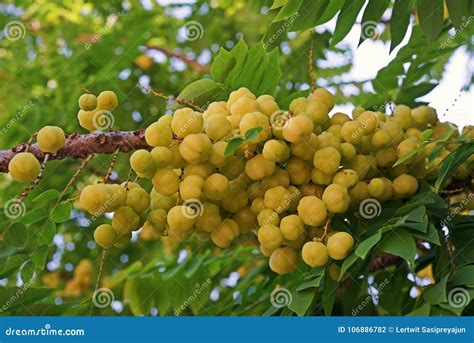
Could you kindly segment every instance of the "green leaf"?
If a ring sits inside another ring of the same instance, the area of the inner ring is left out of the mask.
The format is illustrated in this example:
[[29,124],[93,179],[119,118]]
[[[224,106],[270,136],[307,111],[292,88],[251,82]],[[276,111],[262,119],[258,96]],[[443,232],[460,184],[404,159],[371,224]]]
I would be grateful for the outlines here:
[[29,283],[34,280],[33,279],[35,271],[35,266],[34,264],[31,260],[22,265],[20,272],[20,276],[21,280],[25,283]]
[[449,284],[452,288],[454,286],[467,285],[474,285],[474,265],[467,265],[456,270],[453,274],[449,280]]
[[322,298],[323,308],[325,316],[329,316],[333,313],[332,312],[335,302],[337,293],[337,289],[338,287],[336,281],[335,281],[330,277],[328,273],[326,273],[324,281],[324,287],[322,295]]
[[7,245],[18,248],[24,247],[27,241],[28,237],[28,231],[26,226],[22,223],[15,223],[10,227],[9,227],[5,233],[5,237],[4,238]]
[[352,254],[346,258],[342,264],[339,277],[339,281],[344,277],[347,270],[359,259],[356,253],[354,253]]
[[427,302],[420,307],[407,314],[406,316],[429,316],[430,314],[431,307],[430,306]]
[[376,233],[360,243],[357,247],[355,251],[355,255],[363,259],[365,259],[370,250],[379,242],[382,236],[382,233],[379,229]]
[[266,53],[263,42],[259,42],[256,46],[249,49],[245,63],[242,67],[239,74],[238,78],[236,78],[232,84],[232,89],[236,89],[240,87],[245,86],[253,92],[255,92],[258,88],[263,77],[266,67]]
[[453,135],[454,131],[453,129],[448,129],[441,137],[436,140],[438,142],[444,142],[446,141]]
[[48,246],[46,245],[41,245],[35,249],[31,254],[31,259],[35,266],[39,269],[43,269],[45,265],[48,254]]
[[50,245],[56,233],[56,224],[52,221],[47,221],[43,226],[38,233],[38,243],[43,244]]
[[391,0],[370,0],[364,11],[362,19],[361,30],[361,34],[359,42],[359,46],[365,39],[372,38],[371,36],[372,34],[377,35],[377,24],[381,19],[383,14],[389,5]]
[[316,292],[312,288],[300,291],[296,291],[292,292],[292,298],[290,302],[287,307],[299,316],[303,316],[306,312],[311,304],[314,298]]
[[474,142],[471,142],[460,145],[457,149],[453,151],[442,161],[438,175],[438,177],[435,182],[435,187],[437,193],[443,184],[445,180],[449,178],[459,167],[462,163],[474,153]]
[[[18,287],[0,287],[0,303],[5,304],[8,302],[12,304],[8,308],[9,311],[14,310],[17,308],[24,308],[36,303],[45,298],[49,296],[53,291],[53,289],[45,288],[39,288],[25,287],[16,288]],[[11,302],[11,299],[18,299],[15,301]]]
[[440,235],[438,231],[435,226],[431,223],[428,223],[426,232],[422,234],[418,233],[414,233],[414,236],[424,241],[426,241],[434,244],[440,246],[441,244],[440,239]]
[[409,262],[414,266],[414,258],[417,252],[415,242],[413,238],[409,233],[404,230],[397,229],[389,232],[387,236],[382,241],[379,247],[381,250],[387,253],[401,257]]
[[132,278],[132,277],[137,275],[143,268],[143,263],[140,261],[136,261],[126,268],[121,270],[112,276],[108,281],[109,286],[112,288],[120,283],[126,279]]
[[251,140],[256,138],[263,129],[262,127],[254,127],[256,128],[249,129],[245,134],[245,139],[247,140]]
[[271,5],[270,10],[282,7],[283,6],[289,1],[287,0],[274,0],[272,6]]
[[421,206],[417,207],[412,210],[407,214],[408,216],[406,220],[418,223],[421,223],[425,221],[426,219],[426,209],[424,206]]
[[438,84],[438,82],[425,82],[406,88],[400,90],[396,99],[396,103],[401,103],[409,105],[407,106],[412,106],[416,105],[415,99],[416,99],[425,95],[432,91]]
[[268,54],[267,59],[267,63],[265,69],[264,75],[260,85],[256,89],[256,94],[260,95],[263,94],[275,95],[277,86],[281,79],[281,71],[279,61],[279,49],[274,49]]
[[428,166],[430,166],[433,161],[434,161],[436,157],[437,157],[442,153],[440,152],[444,150],[444,146],[440,145],[439,145],[431,151],[428,155]]
[[20,222],[26,225],[29,225],[40,221],[48,217],[48,213],[46,209],[42,207],[37,207],[26,213],[19,221]]
[[336,26],[333,37],[331,41],[331,46],[333,47],[343,39],[349,32],[354,25],[358,14],[365,3],[366,0],[346,0],[338,16]]
[[403,64],[396,60],[394,60],[385,67],[379,70],[375,78],[372,83],[374,90],[382,94],[386,92],[387,89],[398,89],[399,87],[398,81],[399,75],[403,75],[405,72],[403,66]]
[[448,10],[450,18],[454,25],[458,30],[461,29],[466,21],[466,16],[471,12],[471,8],[472,0],[446,0],[446,3]]
[[124,285],[123,295],[124,300],[128,300],[128,303],[131,311],[135,316],[139,316],[149,314],[145,312],[145,307],[142,300],[141,295],[144,294],[139,291],[138,280],[136,279],[127,279]]
[[293,0],[289,1],[280,9],[279,13],[275,16],[274,21],[279,21],[287,18],[296,14],[300,8],[303,2],[303,0]]
[[426,37],[430,43],[434,42],[441,32],[443,28],[443,15],[444,9],[443,4],[443,0],[417,0],[417,12],[420,24]]
[[303,283],[299,285],[296,289],[296,291],[300,291],[305,290],[309,288],[317,288],[319,287],[324,276],[324,273],[322,273],[322,274],[311,280]]
[[302,31],[314,27],[326,9],[330,1],[328,0],[304,0],[297,14],[297,18],[290,27],[288,31]]
[[72,206],[70,202],[64,202],[66,203],[59,204],[53,211],[51,215],[51,220],[55,222],[56,223],[61,223],[66,221],[70,219],[70,214],[72,210]]
[[398,46],[404,38],[407,31],[410,20],[412,0],[395,0],[390,21],[390,33],[391,37],[390,52],[394,50],[394,48]]
[[342,7],[345,1],[346,0],[331,0],[323,13],[321,17],[316,23],[316,25],[320,25],[325,23],[332,19],[336,14]]
[[431,136],[433,132],[433,130],[431,129],[427,129],[423,131],[420,136],[420,140],[423,141],[427,141]]
[[220,50],[216,58],[211,66],[210,72],[212,79],[218,82],[224,82],[227,76],[235,65],[236,61],[234,57],[231,53],[221,47]]
[[47,202],[53,199],[57,199],[59,197],[60,193],[55,189],[49,189],[43,192],[32,200],[34,203],[38,203]]
[[225,149],[224,154],[226,156],[233,155],[244,141],[244,139],[240,137],[235,137],[231,139]]
[[423,297],[426,301],[432,305],[436,305],[447,301],[446,288],[447,283],[449,274],[439,281],[438,282],[438,283],[427,286],[423,292]]
[[227,99],[229,93],[223,84],[210,79],[201,79],[191,83],[184,88],[177,98],[181,99],[194,104],[201,107],[205,106],[211,102],[223,100]]
[[202,257],[198,256],[191,256],[189,257],[193,259],[192,260],[190,266],[189,264],[186,271],[184,274],[185,277],[189,279],[190,278],[194,276],[194,275],[199,269],[203,263],[204,261]]
[[[0,278],[4,278],[9,276],[13,273],[17,271],[23,263],[25,263],[29,259],[27,255],[21,254],[17,254],[19,255],[15,255],[9,256],[3,267],[2,271],[0,273]],[[1,286],[0,289],[1,291]]]
[[233,86],[234,81],[239,75],[246,60],[248,52],[248,46],[242,38],[233,48],[230,52],[235,59],[236,62],[234,67],[228,74],[224,83],[225,86],[231,89],[235,89]]
[[424,144],[420,144],[418,147],[412,150],[398,159],[393,166],[394,167],[395,167],[403,163],[419,153],[425,148]]

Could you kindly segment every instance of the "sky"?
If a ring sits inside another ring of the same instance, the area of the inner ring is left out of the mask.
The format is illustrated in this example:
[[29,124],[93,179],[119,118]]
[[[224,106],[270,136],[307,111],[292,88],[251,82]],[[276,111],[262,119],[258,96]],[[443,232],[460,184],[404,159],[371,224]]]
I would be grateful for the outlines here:
[[[440,83],[434,90],[418,100],[430,103],[428,104],[437,109],[438,115],[442,122],[448,120],[459,126],[474,125],[474,86],[468,91],[460,92],[468,76],[468,70],[474,70],[474,61],[470,59],[466,49],[458,49],[451,58],[447,65]],[[386,66],[396,55],[400,48],[407,43],[411,34],[411,25],[403,41],[393,52],[389,54],[389,46],[390,42],[385,43],[379,40],[367,40],[357,49],[360,35],[361,24],[354,26],[344,40],[347,45],[348,43],[353,51],[353,67],[350,73],[353,80],[358,81],[370,79],[374,78],[378,70]],[[335,106],[334,112],[341,111],[349,114],[354,106],[347,105]],[[329,29],[333,31],[336,23],[337,17],[323,25],[320,29]],[[361,23],[362,11],[356,22]]]

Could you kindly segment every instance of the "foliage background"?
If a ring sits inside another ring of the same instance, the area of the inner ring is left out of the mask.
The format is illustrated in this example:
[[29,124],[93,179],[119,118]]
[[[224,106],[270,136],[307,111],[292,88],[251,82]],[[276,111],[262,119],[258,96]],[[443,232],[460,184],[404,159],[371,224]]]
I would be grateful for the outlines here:
[[[292,97],[308,93],[310,79],[309,66],[309,47],[314,46],[313,66],[316,83],[335,92],[336,102],[380,108],[399,103],[415,105],[439,84],[450,57],[459,49],[472,56],[472,22],[460,30],[453,28],[453,19],[442,14],[439,21],[440,1],[395,1],[396,11],[392,1],[377,1],[385,7],[365,17],[357,10],[354,15],[334,19],[336,30],[330,25],[321,25],[306,15],[308,1],[295,0],[293,8],[282,1],[264,1],[222,0],[179,2],[167,1],[34,1],[17,0],[0,3],[0,27],[19,20],[25,28],[24,37],[14,41],[6,39],[4,31],[0,41],[0,147],[7,149],[27,140],[38,129],[47,124],[59,125],[67,132],[84,132],[76,120],[77,99],[85,89],[97,93],[105,89],[115,90],[121,104],[115,112],[115,128],[125,130],[144,128],[170,109],[167,101],[144,92],[137,84],[151,88],[167,95],[177,95],[192,81],[209,76],[209,65],[221,47],[231,49],[243,36],[250,48],[263,40],[268,50],[275,46],[280,50],[279,64],[282,74],[278,84],[277,98],[284,104]],[[464,264],[468,269],[453,275],[437,274],[435,293],[430,300],[419,296],[423,283],[414,274],[441,256],[445,249],[433,251],[408,269],[404,263],[360,279],[354,276],[344,283],[345,292],[335,290],[322,271],[310,271],[304,268],[289,276],[277,277],[269,271],[266,261],[251,244],[225,252],[199,242],[190,242],[174,249],[176,253],[167,255],[161,241],[134,237],[134,241],[125,248],[112,251],[106,258],[103,286],[113,289],[115,300],[110,308],[91,308],[91,299],[99,267],[100,251],[91,240],[93,228],[84,226],[84,213],[74,210],[69,218],[70,205],[61,206],[52,221],[46,210],[55,202],[52,192],[35,202],[30,201],[48,189],[62,190],[80,165],[79,161],[48,162],[44,179],[29,196],[27,208],[30,214],[28,229],[0,242],[0,303],[7,303],[22,285],[28,284],[25,294],[8,307],[6,314],[23,315],[88,314],[171,314],[184,303],[189,302],[182,314],[214,315],[277,314],[289,315],[348,314],[367,297],[374,297],[369,288],[389,276],[392,289],[377,297],[376,306],[371,301],[359,315],[407,314],[416,308],[423,314],[460,314],[462,310],[445,304],[448,288],[458,285],[474,285],[472,278],[457,280],[473,273],[471,255]],[[353,52],[342,39],[353,26],[363,26],[366,21],[375,22],[377,36],[373,38],[388,45],[401,42],[410,22],[410,39],[394,52],[395,59],[372,80],[353,80]],[[106,173],[111,156],[98,156],[91,162],[67,195],[71,199],[83,185],[94,181]],[[269,297],[276,284],[292,289],[293,304],[290,308],[278,309],[270,305]],[[433,219],[434,213],[440,213],[440,198],[428,191],[434,203],[412,202],[426,211],[416,221],[436,226],[442,218]],[[0,200],[3,204],[20,193],[22,189],[5,175],[0,175]],[[117,161],[114,176],[117,181],[126,179],[129,167],[127,154],[121,154]],[[203,35],[194,40],[187,39],[185,27],[188,22],[198,22],[203,28]],[[416,24],[420,8],[437,14],[429,17],[430,26]],[[465,216],[456,226],[472,229],[472,218]],[[398,204],[384,208],[383,220],[391,218]],[[468,69],[464,91],[469,92],[473,73]],[[286,32],[288,19],[296,14],[295,26]],[[79,277],[74,273],[81,261],[85,271]],[[196,291],[197,284],[203,287],[203,292],[189,301]],[[333,290],[330,297],[317,291],[325,282],[324,293]],[[357,295],[342,302],[344,292]],[[463,1],[468,10],[472,14],[472,1]],[[363,11],[366,1],[355,1]],[[343,6],[344,1],[335,0],[333,4]],[[316,5],[323,6],[325,1],[314,1]],[[367,268],[367,260],[360,268]]]

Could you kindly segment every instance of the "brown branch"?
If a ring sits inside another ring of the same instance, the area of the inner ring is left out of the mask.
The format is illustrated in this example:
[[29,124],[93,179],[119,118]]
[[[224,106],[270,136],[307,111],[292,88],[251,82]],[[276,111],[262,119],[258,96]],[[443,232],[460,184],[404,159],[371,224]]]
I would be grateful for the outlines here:
[[[124,153],[140,149],[151,149],[144,139],[144,130],[138,130],[136,131],[123,131],[99,132],[81,135],[76,133],[69,135],[66,140],[65,146],[55,154],[50,154],[49,160],[61,160],[66,158],[79,159],[84,159],[93,154],[112,154],[117,150]],[[27,147],[29,152],[33,154],[38,160],[42,161],[45,155],[40,149],[37,144],[32,144],[28,148],[28,143],[23,143],[10,150],[0,150],[0,172],[7,172],[10,160],[18,153],[26,151]]]
[[186,54],[178,52],[178,51],[161,47],[160,46],[150,45],[146,45],[145,47],[150,50],[157,50],[161,52],[165,55],[169,57],[173,57],[178,59],[180,60],[190,67],[195,71],[200,72],[208,72],[210,69],[209,65],[203,65],[201,64],[197,61],[186,56]]

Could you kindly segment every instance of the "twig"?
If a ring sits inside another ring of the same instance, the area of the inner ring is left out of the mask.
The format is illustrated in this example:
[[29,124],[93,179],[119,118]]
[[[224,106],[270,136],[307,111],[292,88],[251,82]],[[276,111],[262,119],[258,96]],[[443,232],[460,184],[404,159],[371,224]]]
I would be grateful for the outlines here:
[[154,95],[170,101],[174,101],[182,105],[190,107],[197,111],[201,112],[205,111],[202,108],[195,104],[189,101],[175,97],[176,96],[169,96],[162,94],[164,93],[157,92],[150,88],[147,88],[137,83],[137,87],[141,89]]
[[97,291],[99,288],[101,277],[102,277],[104,264],[107,252],[107,249],[103,249],[99,266],[99,269],[97,278],[91,302],[90,311],[89,315],[92,315],[93,306],[93,302],[94,296]]

